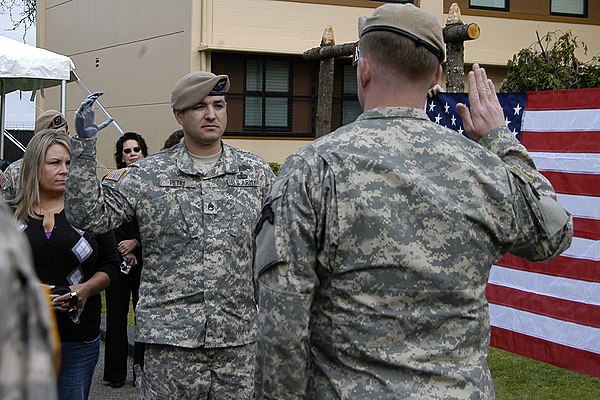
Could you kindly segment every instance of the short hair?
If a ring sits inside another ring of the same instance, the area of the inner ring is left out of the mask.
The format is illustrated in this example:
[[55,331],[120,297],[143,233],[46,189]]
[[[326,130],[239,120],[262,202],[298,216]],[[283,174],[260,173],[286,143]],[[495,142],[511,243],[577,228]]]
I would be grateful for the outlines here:
[[424,80],[430,78],[435,72],[440,63],[434,54],[429,50],[422,46],[417,46],[414,41],[393,32],[379,31],[374,31],[366,34],[360,39],[360,50],[363,55],[371,58],[379,65],[383,66],[384,69],[407,76],[414,80]]
[[28,217],[40,219],[38,215],[34,213],[33,209],[34,205],[40,201],[39,185],[42,170],[48,148],[52,145],[57,144],[64,146],[71,155],[71,146],[69,137],[62,131],[54,129],[45,129],[38,132],[28,143],[27,150],[24,154],[19,178],[20,180],[20,189],[16,197],[15,204],[16,208],[15,213],[15,218],[19,221],[24,223]]
[[178,129],[170,134],[168,138],[165,141],[162,150],[170,148],[181,142],[181,140],[184,136],[184,132],[183,129]]
[[130,131],[122,134],[119,138],[116,143],[114,156],[117,168],[125,168],[126,166],[122,159],[123,145],[125,141],[129,140],[133,140],[137,141],[140,148],[145,159],[148,155],[148,147],[144,138],[139,133]]

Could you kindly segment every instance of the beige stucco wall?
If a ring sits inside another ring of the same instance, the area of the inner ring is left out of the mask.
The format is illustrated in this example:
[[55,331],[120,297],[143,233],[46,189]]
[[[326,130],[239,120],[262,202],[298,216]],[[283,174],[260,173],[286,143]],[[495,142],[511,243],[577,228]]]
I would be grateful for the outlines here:
[[357,20],[360,15],[369,15],[373,9],[359,8],[265,0],[246,0],[242,2],[234,0],[208,0],[213,6],[213,30],[212,35],[209,39],[214,49],[262,52],[267,48],[270,53],[301,54],[306,50],[319,45],[324,29],[330,24],[333,29],[337,43],[353,42],[357,40]]
[[[372,14],[373,8],[346,7],[267,0],[39,0],[38,45],[70,56],[76,64],[76,73],[91,91],[105,91],[101,102],[124,130],[136,130],[146,137],[152,151],[158,150],[167,136],[178,127],[169,108],[170,92],[177,79],[192,70],[210,68],[210,50],[292,54],[298,54],[318,45],[324,29],[329,25],[333,27],[337,44],[357,41],[356,25],[359,16]],[[600,26],[578,24],[551,24],[547,22],[467,16],[462,21],[479,23],[481,35],[478,40],[466,43],[465,59],[467,63],[478,62],[489,66],[495,81],[502,78],[502,65],[523,47],[528,47],[535,39],[536,29],[542,34],[548,31],[572,29],[590,48],[590,54],[600,54]],[[307,141],[300,140],[226,139],[230,143],[259,154],[269,161],[281,162],[293,151]],[[113,167],[112,151],[119,132],[112,126],[102,132],[99,140],[98,157],[102,164]],[[67,117],[72,120],[74,111],[85,95],[75,82],[68,86]],[[441,0],[420,0],[421,7],[434,13],[443,25],[445,21]],[[59,108],[59,90],[50,89],[40,104],[41,109]]]
[[[192,47],[191,27],[193,19],[190,1],[178,0],[175,8],[174,2],[161,0],[47,0],[45,13],[38,23],[38,42],[52,50],[70,56],[76,65],[75,71],[90,91],[104,91],[101,103],[124,131],[133,130],[142,133],[147,140],[152,152],[159,150],[166,137],[178,127],[169,108],[170,92],[177,79],[191,70],[198,68],[197,44]],[[98,158],[103,165],[114,168],[113,151],[119,132],[113,125],[99,135]],[[73,112],[87,94],[74,82],[68,85],[67,108],[67,119],[72,120]],[[57,108],[58,99],[57,90],[51,90],[41,105],[42,109]],[[105,117],[98,111],[98,120]],[[105,173],[101,168],[99,174]]]
[[484,17],[464,16],[463,20],[476,23],[480,26],[481,32],[480,39],[465,44],[465,62],[470,63],[482,61],[492,65],[503,65],[522,49],[530,46],[537,41],[536,30],[542,38],[547,32],[559,31],[564,32],[571,30],[575,36],[584,41],[588,47],[588,55],[577,53],[579,59],[585,61],[590,60],[593,55],[600,54],[600,27],[595,25],[555,23],[515,19],[507,20]]

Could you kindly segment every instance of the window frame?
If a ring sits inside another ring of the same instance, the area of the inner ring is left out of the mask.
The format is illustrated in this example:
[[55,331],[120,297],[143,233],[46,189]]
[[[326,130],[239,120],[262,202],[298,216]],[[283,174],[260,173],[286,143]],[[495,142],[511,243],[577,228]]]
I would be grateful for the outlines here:
[[485,10],[500,11],[509,12],[510,10],[510,0],[504,0],[505,4],[504,8],[491,6],[475,5],[472,4],[472,0],[469,0],[468,3],[470,9]]
[[[242,109],[243,113],[242,118],[242,129],[250,135],[280,136],[289,134],[293,132],[293,102],[294,98],[293,91],[293,64],[291,60],[287,59],[275,59],[267,57],[255,56],[245,58],[244,67],[244,77],[242,99]],[[266,90],[267,63],[276,61],[287,63],[288,73],[288,88],[287,92],[275,92]],[[287,98],[287,124],[284,126],[266,126],[266,104],[267,98]],[[246,125],[246,102],[248,97],[260,97],[262,105],[262,123],[260,126],[256,125]],[[262,81],[262,91],[258,91],[248,90],[248,63],[252,61],[257,62],[261,64]]]
[[552,10],[553,0],[549,0],[549,15],[554,16],[572,17],[575,18],[588,18],[589,7],[588,0],[582,0],[583,4],[583,14],[569,13],[553,12]]
[[[354,76],[356,73],[356,67],[351,64],[346,63],[342,63],[341,69],[342,75],[341,89],[340,104],[340,126],[342,126],[352,122],[344,121],[344,106],[346,102],[351,101],[356,101],[360,108],[360,103],[358,97],[358,86],[356,93],[345,92],[346,74],[346,67],[354,71]],[[362,113],[362,110],[357,116]]]

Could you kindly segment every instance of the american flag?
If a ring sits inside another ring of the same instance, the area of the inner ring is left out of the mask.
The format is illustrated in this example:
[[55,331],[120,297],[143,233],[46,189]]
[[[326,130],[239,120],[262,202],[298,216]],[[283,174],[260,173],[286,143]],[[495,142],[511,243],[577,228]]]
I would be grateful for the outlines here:
[[[558,200],[574,217],[574,237],[571,247],[554,260],[542,263],[530,262],[509,254],[492,267],[487,289],[492,329],[491,345],[495,347],[574,371],[600,377],[600,88],[518,93],[502,93],[498,95],[504,111],[506,125],[529,151],[538,169],[549,179],[557,193]],[[431,120],[464,134],[463,123],[455,109],[456,102],[468,103],[466,93],[440,93],[427,101],[426,111]]]

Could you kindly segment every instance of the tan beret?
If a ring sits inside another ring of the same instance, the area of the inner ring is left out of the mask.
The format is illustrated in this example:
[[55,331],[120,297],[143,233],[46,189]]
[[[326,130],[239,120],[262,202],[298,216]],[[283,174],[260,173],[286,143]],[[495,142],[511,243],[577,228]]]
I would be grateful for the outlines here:
[[56,110],[48,110],[43,113],[36,119],[35,123],[34,134],[44,129],[57,129],[68,124],[63,114]]
[[230,85],[229,79],[227,75],[216,75],[210,72],[200,71],[194,71],[181,78],[176,84],[171,93],[171,107],[176,110],[184,110],[192,107],[200,103],[206,96],[214,96],[225,95],[229,89]]
[[359,18],[358,28],[359,38],[370,32],[379,31],[384,31],[396,33],[405,37],[415,42],[417,46],[423,46],[434,54],[441,63],[445,57],[445,48],[441,26],[436,17],[429,12],[417,7],[412,4],[385,4],[376,8],[372,16]]

